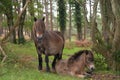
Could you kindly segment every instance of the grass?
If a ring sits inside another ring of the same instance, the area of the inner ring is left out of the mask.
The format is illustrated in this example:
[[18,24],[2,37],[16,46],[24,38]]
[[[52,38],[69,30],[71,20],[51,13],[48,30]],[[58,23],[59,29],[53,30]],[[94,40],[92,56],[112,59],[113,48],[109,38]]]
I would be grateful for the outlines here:
[[[8,57],[5,63],[0,65],[0,80],[84,80],[79,78],[78,78],[67,75],[63,75],[52,73],[42,72],[38,71],[37,67],[38,63],[36,49],[33,42],[29,41],[30,42],[27,42],[23,45],[19,45],[8,43],[7,43],[5,48],[3,49],[5,49],[8,56]],[[89,48],[74,47],[76,46],[72,43],[68,44],[68,42],[65,46],[63,53],[63,58],[65,59],[69,57],[69,55],[71,55],[75,53],[77,51],[84,49],[91,49]],[[96,60],[97,63],[96,63],[99,68],[104,69],[105,67],[104,68],[103,64],[106,65],[103,60],[102,62],[100,61],[104,59],[102,57],[95,54]],[[53,57],[50,57],[50,62],[52,61]],[[103,72],[99,71],[96,72],[100,73],[104,73],[104,70]],[[107,71],[107,73],[112,73],[112,71]],[[43,64],[45,68],[45,63],[46,62],[43,62],[44,64]],[[88,80],[93,80],[91,79],[85,79]],[[0,58],[1,60],[1,56],[0,54]],[[43,56],[44,58],[44,55]]]
[[64,76],[64,77],[61,75],[51,73],[41,72],[37,71],[39,70],[33,69],[26,69],[28,68],[20,69],[14,69],[8,70],[7,68],[7,71],[5,67],[4,71],[5,69],[6,71],[5,70],[2,76],[0,76],[0,80],[79,80],[79,79],[74,77],[68,76]]
[[[3,49],[5,49],[8,56],[8,57],[5,63],[1,65],[0,66],[0,80],[81,80],[78,78],[66,75],[61,75],[53,73],[41,72],[37,70],[38,60],[37,62],[37,57],[36,48],[34,47],[34,43],[30,41],[31,42],[28,42],[23,45],[19,45],[8,43],[7,43],[5,48]],[[73,48],[66,48],[66,46],[63,52],[63,58],[68,58],[68,55],[70,55],[79,50],[83,48],[71,47]],[[50,57],[51,62],[53,58],[54,57]],[[44,64],[46,63],[44,62],[43,62]],[[45,65],[44,66],[45,68]]]

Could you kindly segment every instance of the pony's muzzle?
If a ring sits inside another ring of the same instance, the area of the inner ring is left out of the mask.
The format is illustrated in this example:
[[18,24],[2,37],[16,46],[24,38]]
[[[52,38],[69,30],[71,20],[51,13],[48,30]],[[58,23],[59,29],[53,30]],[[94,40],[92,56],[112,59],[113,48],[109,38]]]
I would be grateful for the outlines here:
[[93,64],[89,66],[91,67],[89,68],[92,73],[95,69],[95,66]]
[[39,42],[42,38],[43,37],[37,37],[37,38]]
[[43,35],[41,34],[42,35],[37,34],[36,36],[37,36],[38,41],[40,41],[42,39]]

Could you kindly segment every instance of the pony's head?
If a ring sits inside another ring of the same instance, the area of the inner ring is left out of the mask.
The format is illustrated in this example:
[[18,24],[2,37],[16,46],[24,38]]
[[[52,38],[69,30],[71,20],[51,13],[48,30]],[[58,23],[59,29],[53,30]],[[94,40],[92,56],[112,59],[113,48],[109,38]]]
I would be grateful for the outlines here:
[[38,19],[34,17],[34,22],[35,34],[38,40],[41,40],[45,31],[45,25],[44,21],[45,17],[41,18],[43,19]]
[[[80,65],[77,67],[81,67],[79,68],[84,69],[86,66],[88,68],[91,73],[95,68],[94,63],[94,58],[93,53],[89,50],[82,50],[77,52],[68,59],[68,66],[70,66],[74,64],[76,63]],[[74,65],[74,66],[75,66],[76,65]]]
[[94,61],[94,57],[92,52],[90,50],[86,50],[88,51],[85,51],[86,55],[86,63],[85,63],[87,67],[90,71],[91,73],[95,68]]

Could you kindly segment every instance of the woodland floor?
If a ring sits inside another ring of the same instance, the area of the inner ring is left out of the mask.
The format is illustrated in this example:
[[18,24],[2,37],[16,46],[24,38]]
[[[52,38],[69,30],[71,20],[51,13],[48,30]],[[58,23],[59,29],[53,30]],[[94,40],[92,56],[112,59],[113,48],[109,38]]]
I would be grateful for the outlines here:
[[120,80],[120,75],[109,74],[101,73],[95,73],[94,76],[93,74],[91,78],[94,80]]
[[[37,70],[37,66],[38,64],[36,50],[33,43],[31,42],[27,42],[26,44],[22,45],[17,45],[9,43],[8,43],[6,48],[4,49],[7,49],[7,53],[8,57],[6,61],[6,63],[4,63],[4,66],[0,66],[0,80],[120,80],[120,75],[118,75],[118,74],[111,71],[109,71],[107,72],[101,69],[95,71],[91,77],[92,78],[79,79],[81,78],[72,77],[68,75],[68,76],[61,75],[53,73],[40,72]],[[91,48],[87,48],[85,47],[91,45],[91,43],[86,41],[85,41],[81,43],[77,41],[76,42],[77,45],[79,43],[78,47],[73,46],[75,45],[76,44],[72,44],[73,45],[71,46],[70,46],[71,44],[70,44],[65,45],[64,53],[63,57],[64,59],[68,58],[68,56],[72,55],[74,53],[79,50],[85,49],[89,49]],[[50,61],[50,63],[53,58],[49,58],[51,59]],[[98,66],[99,67],[98,65],[96,68],[96,70]]]

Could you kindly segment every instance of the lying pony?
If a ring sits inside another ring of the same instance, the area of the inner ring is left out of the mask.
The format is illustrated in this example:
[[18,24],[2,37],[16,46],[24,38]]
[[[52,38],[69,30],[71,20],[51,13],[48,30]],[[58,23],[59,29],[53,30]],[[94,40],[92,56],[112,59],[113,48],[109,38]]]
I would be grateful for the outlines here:
[[[87,77],[85,76],[90,76],[94,69],[95,69],[94,62],[94,58],[93,53],[89,50],[82,50],[75,53],[75,54],[71,56],[66,60],[58,60],[56,63],[55,68],[57,73],[60,74],[66,74],[79,77],[82,78]],[[89,70],[89,72],[86,72],[85,69],[86,68],[90,69]]]

